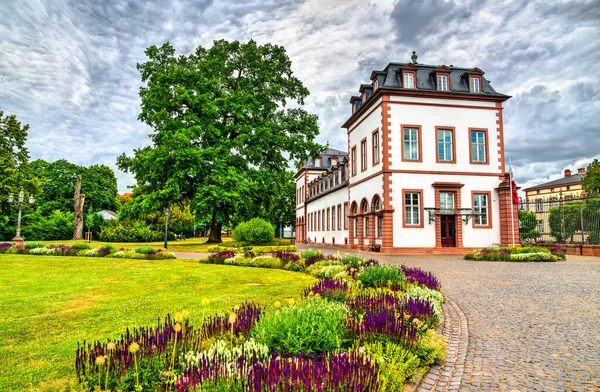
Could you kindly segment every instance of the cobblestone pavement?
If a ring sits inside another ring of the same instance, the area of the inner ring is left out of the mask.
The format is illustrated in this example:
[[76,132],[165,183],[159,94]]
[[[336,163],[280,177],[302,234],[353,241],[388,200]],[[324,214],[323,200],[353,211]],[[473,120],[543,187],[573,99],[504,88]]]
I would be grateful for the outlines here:
[[[565,262],[543,263],[476,262],[463,260],[461,256],[435,255],[388,255],[367,253],[386,264],[416,266],[432,272],[441,280],[444,293],[448,298],[445,313],[454,312],[451,316],[459,325],[447,335],[450,340],[449,360],[438,369],[432,369],[432,374],[439,374],[438,379],[425,377],[422,384],[427,390],[494,391],[600,391],[600,258],[571,256]],[[452,349],[452,339],[466,337],[468,341],[464,363],[461,358],[460,343]],[[467,332],[460,330],[460,313],[466,317]],[[325,253],[335,253],[337,249],[323,247]],[[300,244],[299,249],[308,248]]]

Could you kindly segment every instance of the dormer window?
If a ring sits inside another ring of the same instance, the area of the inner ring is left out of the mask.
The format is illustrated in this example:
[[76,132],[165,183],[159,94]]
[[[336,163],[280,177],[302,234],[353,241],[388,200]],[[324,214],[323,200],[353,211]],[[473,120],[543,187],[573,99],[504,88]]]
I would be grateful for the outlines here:
[[480,79],[477,77],[471,77],[469,78],[470,92],[475,93],[480,93]]
[[378,80],[376,79],[374,80],[373,81],[373,91],[376,91],[378,88]]
[[437,90],[440,91],[447,91],[448,89],[448,79],[447,75],[438,75],[437,78]]
[[483,71],[476,67],[467,72],[469,84],[469,91],[472,93],[481,93],[482,91],[482,77],[485,73]]
[[414,63],[409,63],[402,66],[402,84],[403,88],[413,89],[416,88],[416,75],[418,68]]
[[364,103],[366,98],[366,95],[364,91],[361,95],[361,102]]

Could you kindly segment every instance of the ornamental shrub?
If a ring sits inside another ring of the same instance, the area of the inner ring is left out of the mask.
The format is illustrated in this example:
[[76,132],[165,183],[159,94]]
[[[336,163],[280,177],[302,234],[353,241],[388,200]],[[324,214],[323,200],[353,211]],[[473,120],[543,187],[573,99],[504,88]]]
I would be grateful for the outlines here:
[[416,349],[414,352],[419,358],[422,365],[430,365],[441,362],[446,358],[448,347],[441,335],[436,334],[434,330],[430,329],[421,337],[420,344],[416,345]]
[[55,251],[54,249],[50,249],[45,247],[40,247],[42,248],[34,248],[29,250],[29,253],[35,255],[54,255]]
[[283,268],[283,264],[281,260],[277,258],[270,256],[256,256],[256,257],[252,259],[252,266],[262,268],[274,268],[279,269]]
[[404,273],[396,267],[382,266],[376,266],[376,265],[365,269],[356,275],[356,279],[361,281],[364,287],[382,287],[399,283],[404,279]]
[[420,286],[408,286],[406,289],[406,294],[408,298],[416,298],[423,299],[429,301],[433,305],[435,314],[438,320],[441,318],[442,314],[443,294],[439,291]]
[[273,240],[275,234],[273,226],[268,222],[259,218],[254,218],[248,221],[238,224],[234,230],[233,237],[236,241],[244,242],[251,245],[262,245],[267,244]]
[[540,253],[527,253],[511,254],[511,261],[556,261],[556,257],[549,253],[538,252]]
[[135,252],[138,253],[143,254],[145,255],[149,253],[153,253],[155,254],[157,253],[157,249],[153,247],[149,246],[142,246],[144,247],[139,247],[135,249]]
[[349,312],[345,305],[320,299],[314,299],[309,301],[303,301],[297,304],[280,308],[271,307],[267,309],[252,329],[251,334],[258,342],[266,344],[271,350],[286,354],[305,354],[329,352],[340,347],[343,341],[345,326],[345,318]]
[[346,271],[346,266],[337,265],[334,265],[330,266],[326,266],[322,267],[319,273],[319,277],[323,279],[331,279],[333,278],[340,273]]
[[101,241],[114,242],[154,242],[162,240],[164,237],[164,233],[160,231],[154,231],[140,222],[130,223],[132,222],[120,222],[120,223],[107,226],[100,231],[99,238]]
[[518,254],[525,253],[552,253],[547,248],[543,247],[538,247],[533,246],[529,247],[517,248],[515,253],[520,253]]
[[3,253],[9,253],[12,249],[13,247],[12,243],[0,243],[0,254]]
[[408,349],[388,341],[384,342],[366,343],[362,348],[356,348],[359,352],[364,351],[369,357],[378,359],[380,369],[379,379],[382,391],[403,391],[405,380],[414,375],[421,362],[418,356],[413,353]]

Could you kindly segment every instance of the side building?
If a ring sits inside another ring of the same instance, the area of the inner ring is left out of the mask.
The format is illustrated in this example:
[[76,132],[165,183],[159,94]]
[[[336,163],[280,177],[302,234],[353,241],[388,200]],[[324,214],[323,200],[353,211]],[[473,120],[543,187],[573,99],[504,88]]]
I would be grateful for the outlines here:
[[[511,207],[510,187],[504,173],[504,143],[502,105],[509,97],[494,90],[481,69],[419,64],[415,53],[410,63],[389,63],[383,70],[371,72],[371,83],[360,85],[359,95],[351,98],[351,115],[343,125],[347,132],[348,146],[347,185],[338,182],[338,188],[321,188],[322,178],[315,177],[316,193],[309,194],[303,206],[306,212],[314,212],[315,224],[306,228],[305,237],[318,243],[343,244],[356,249],[377,248],[384,252],[417,252],[461,250],[499,244],[518,243],[518,210]],[[322,198],[328,201],[311,211],[310,203]],[[342,225],[337,222],[339,211]]]

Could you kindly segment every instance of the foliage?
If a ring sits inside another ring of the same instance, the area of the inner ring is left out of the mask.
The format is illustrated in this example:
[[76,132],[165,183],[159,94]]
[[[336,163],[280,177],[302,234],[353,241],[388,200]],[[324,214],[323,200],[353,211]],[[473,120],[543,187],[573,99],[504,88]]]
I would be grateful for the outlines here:
[[288,252],[293,252],[297,251],[297,247],[292,245],[268,246],[245,246],[243,247],[235,246],[234,247],[218,245],[208,246],[207,251],[210,252],[215,252],[230,251],[236,253],[245,253],[250,251],[256,254],[261,253]]
[[251,334],[258,341],[268,345],[271,350],[276,350],[287,354],[316,353],[328,352],[340,347],[344,338],[345,317],[348,311],[344,305],[317,299],[303,301],[297,304],[282,307],[278,308],[274,306],[268,308],[252,330]]
[[313,285],[306,288],[303,293],[304,297],[321,297],[333,301],[345,302],[347,299],[351,291],[351,286],[347,281],[340,279],[331,279],[323,278],[313,284]]
[[421,364],[428,365],[439,363],[446,359],[448,348],[441,335],[436,334],[433,330],[428,330],[425,335],[421,337],[420,344],[415,352],[421,361]]
[[225,259],[227,259],[235,257],[235,253],[231,251],[223,251],[225,252],[220,252],[213,254],[211,254],[208,258],[208,263],[215,264],[224,264]]
[[242,206],[258,206],[276,196],[277,192],[266,192],[260,185],[266,176],[284,171],[282,163],[287,160],[286,154],[293,160],[303,159],[307,153],[314,156],[322,149],[312,141],[318,133],[317,116],[307,114],[301,107],[286,109],[288,102],[302,105],[309,92],[293,74],[290,61],[282,47],[268,44],[259,47],[253,40],[246,43],[221,41],[214,42],[211,48],[198,47],[192,54],[176,56],[174,47],[167,43],[160,47],[152,46],[145,51],[149,61],[137,65],[144,85],[140,90],[141,110],[139,118],[153,129],[151,145],[134,151],[134,157],[119,156],[117,163],[120,169],[133,173],[138,184],[143,184],[141,195],[134,200],[148,210],[184,199],[190,200],[192,209],[211,225],[209,242],[220,242],[221,228],[231,223],[231,218],[238,211],[247,216],[258,216],[243,210]]
[[404,278],[404,273],[396,267],[384,266],[372,266],[361,271],[356,277],[364,287],[380,287],[401,282]]
[[51,212],[48,216],[44,216],[38,211],[35,212],[26,219],[26,223],[23,228],[23,234],[24,238],[31,239],[39,241],[44,240],[65,240],[73,238],[74,215],[73,212],[65,212],[58,210],[56,210]]
[[153,247],[147,246],[143,246],[145,247],[139,247],[135,249],[136,254],[137,253],[143,254],[154,253],[154,255],[157,251],[157,249]]
[[409,283],[415,283],[436,290],[440,290],[441,286],[440,282],[437,279],[432,273],[424,271],[422,269],[414,267],[408,267],[402,264],[401,269],[406,277],[406,281]]
[[549,223],[551,234],[555,238],[557,242],[562,242],[568,239],[572,242],[574,233],[581,230],[581,215],[582,213],[581,209],[583,206],[581,202],[568,202],[561,206],[551,208],[549,212]]
[[409,298],[415,298],[422,299],[426,300],[433,305],[434,311],[438,320],[441,318],[442,314],[443,296],[441,292],[436,290],[431,289],[426,287],[418,286],[408,286],[406,289],[406,296]]
[[244,242],[248,245],[263,245],[268,243],[273,240],[274,234],[273,226],[265,220],[258,218],[254,218],[248,221],[238,224],[233,233],[233,238],[237,241]]
[[598,159],[594,159],[594,161],[587,166],[586,173],[582,180],[582,186],[586,193],[591,194],[600,194],[600,162]]
[[510,257],[511,261],[555,261],[558,259],[549,253],[539,252],[534,253],[524,253],[512,254]]
[[470,252],[465,255],[465,260],[474,260],[481,261],[479,260],[496,261],[510,261],[511,250],[506,248],[486,248],[477,250]]
[[276,268],[281,269],[284,265],[280,259],[270,256],[256,256],[256,257],[252,259],[252,266],[256,267],[265,268]]
[[366,343],[361,348],[354,348],[360,351],[362,348],[369,357],[377,359],[380,367],[380,372],[379,377],[382,391],[400,391],[404,390],[405,381],[413,375],[421,363],[419,358],[408,349],[396,344],[387,341],[385,342]]
[[520,232],[521,237],[525,239],[533,239],[538,238],[541,234],[537,231],[538,221],[535,212],[526,210],[519,210],[518,212]]
[[99,238],[101,241],[114,242],[146,242],[159,241],[164,238],[164,233],[159,231],[153,231],[143,223],[138,221],[132,222],[126,221],[109,225],[101,230]]

